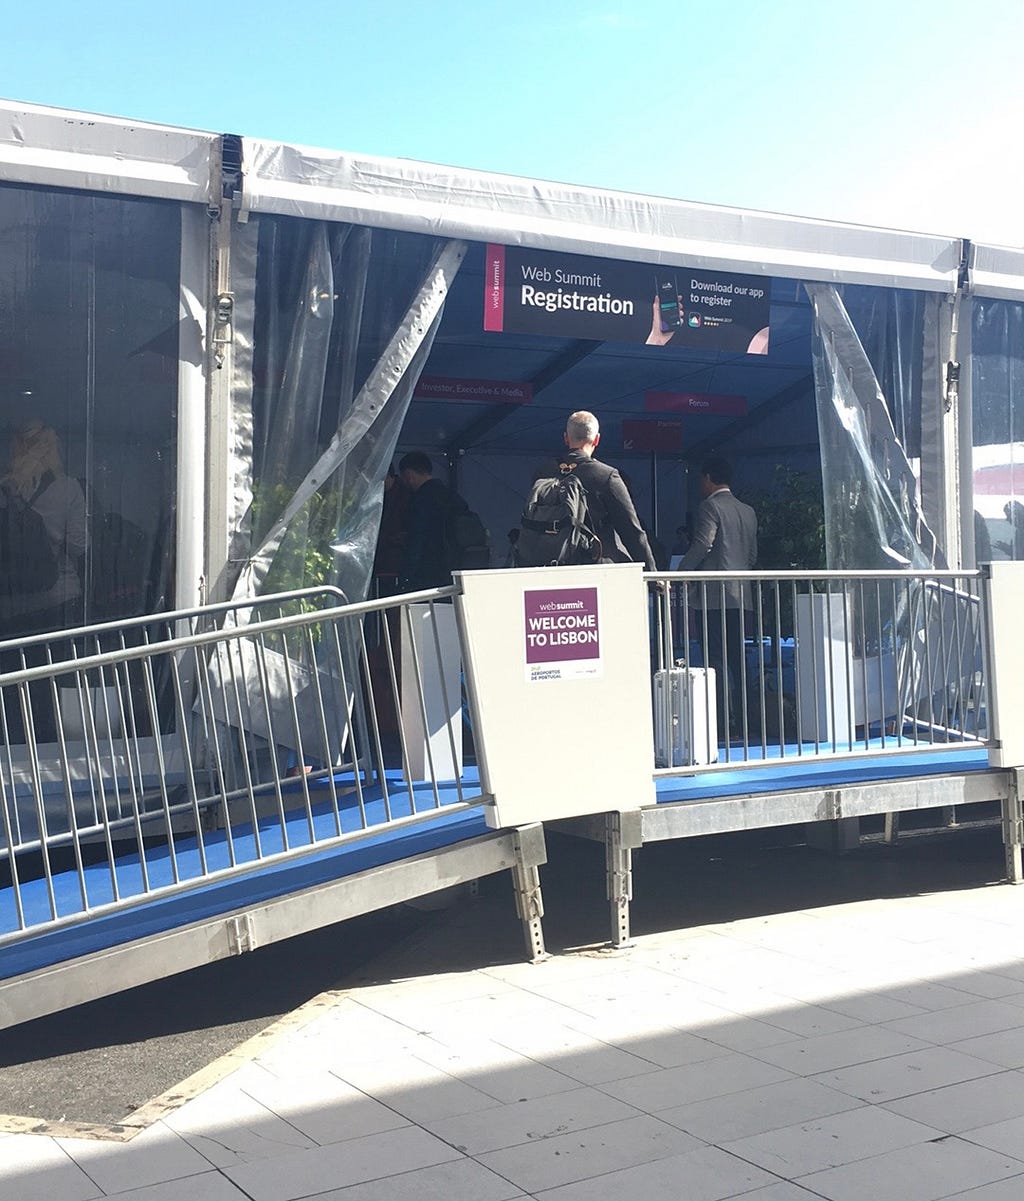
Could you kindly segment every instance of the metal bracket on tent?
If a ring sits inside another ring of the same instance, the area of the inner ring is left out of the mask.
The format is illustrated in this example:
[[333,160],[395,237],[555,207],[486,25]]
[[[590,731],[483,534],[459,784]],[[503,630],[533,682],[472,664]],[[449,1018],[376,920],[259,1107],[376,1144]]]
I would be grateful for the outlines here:
[[233,338],[234,295],[229,292],[222,292],[216,298],[214,312],[214,325],[212,341],[215,348],[215,360],[218,368],[222,368],[225,358],[224,347],[231,345]]
[[969,287],[969,272],[971,253],[971,241],[964,238],[961,242],[961,254],[958,272],[957,287],[952,299],[952,310],[949,339],[949,355],[945,367],[945,374],[943,400],[945,413],[950,413],[958,405],[961,368],[958,353],[959,315],[962,300],[967,294]]
[[950,359],[946,365],[946,384],[944,410],[948,414],[958,403],[961,365],[959,361]]

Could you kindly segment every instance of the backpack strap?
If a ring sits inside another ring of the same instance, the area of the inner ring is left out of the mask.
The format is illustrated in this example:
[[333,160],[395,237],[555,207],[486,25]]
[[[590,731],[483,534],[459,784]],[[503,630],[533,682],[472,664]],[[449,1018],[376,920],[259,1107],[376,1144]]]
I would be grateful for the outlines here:
[[606,510],[600,490],[596,487],[592,489],[587,486],[582,475],[577,472],[578,462],[559,461],[558,465],[562,478],[576,478],[586,498],[590,521],[594,534],[598,534],[606,519]]
[[538,533],[554,534],[563,529],[572,525],[572,518],[567,516],[552,522],[539,521],[523,515],[520,520],[520,526]]

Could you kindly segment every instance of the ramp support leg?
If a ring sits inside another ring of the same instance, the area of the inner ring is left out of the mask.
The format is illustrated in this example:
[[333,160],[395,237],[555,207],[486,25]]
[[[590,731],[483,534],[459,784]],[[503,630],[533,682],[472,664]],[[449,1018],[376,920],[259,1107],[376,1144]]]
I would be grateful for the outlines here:
[[1013,884],[1024,884],[1024,871],[1022,871],[1022,843],[1024,843],[1024,817],[1022,813],[1021,785],[1024,769],[1014,768],[1009,771],[1010,778],[1007,796],[1002,803],[1002,819],[1007,881]]
[[611,943],[614,948],[620,948],[630,945],[630,903],[632,899],[632,850],[642,846],[642,817],[639,811],[607,813],[605,838],[606,848],[607,892],[611,915]]
[[542,825],[537,823],[516,829],[514,836],[514,849],[515,861],[512,868],[517,913],[522,923],[528,957],[535,963],[546,958],[542,921],[544,910],[539,874],[539,866],[546,862],[546,849]]

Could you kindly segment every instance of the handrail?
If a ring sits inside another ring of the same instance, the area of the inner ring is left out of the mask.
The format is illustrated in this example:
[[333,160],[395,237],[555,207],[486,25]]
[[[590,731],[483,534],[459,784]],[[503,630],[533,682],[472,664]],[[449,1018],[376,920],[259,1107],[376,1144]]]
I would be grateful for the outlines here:
[[[0,946],[36,931],[136,904],[378,833],[481,807],[491,801],[475,777],[463,778],[460,677],[444,659],[439,626],[455,626],[451,587],[179,634],[172,628],[183,612],[204,616],[237,610],[237,602],[132,621],[158,625],[163,638],[0,673],[0,854],[12,877],[16,928],[0,931]],[[314,589],[255,599],[242,607],[274,607],[308,596],[340,598],[339,591]],[[441,709],[448,725],[447,748],[431,742]],[[56,794],[43,767],[57,768]],[[39,749],[55,743],[47,766]],[[38,854],[38,869],[25,856]]]
[[644,579],[651,580],[664,578],[676,581],[763,580],[794,580],[798,581],[819,580],[854,580],[872,579],[913,580],[982,579],[985,573],[979,569],[954,570],[950,569],[868,569],[864,570],[842,569],[772,569],[768,570],[753,569],[741,571],[702,570],[644,572]]
[[[199,633],[176,635],[167,639],[44,664],[0,674],[0,687],[46,678],[72,668],[81,671],[147,658],[154,650],[177,651],[214,644],[220,641],[247,637],[257,633],[264,635],[321,624],[329,610],[315,610],[261,621],[255,626],[225,627]],[[343,605],[346,616],[363,616],[384,611],[395,606],[395,597]],[[449,587],[404,594],[400,597],[402,604],[431,603],[457,595],[458,588]],[[304,594],[290,593],[259,598],[260,602],[269,604],[285,598],[291,600]],[[150,624],[169,624],[174,616],[161,614],[149,619]],[[86,632],[91,633],[102,627],[91,627]]]
[[196,617],[205,617],[265,605],[272,605],[323,596],[339,597],[339,604],[348,604],[347,597],[341,589],[330,585],[322,585],[276,594],[207,604],[170,611],[164,611],[27,636],[0,640],[0,652],[11,648],[20,650],[49,642],[65,642],[84,637],[96,637],[106,633],[117,633],[150,625],[176,623]]
[[791,570],[645,572],[651,599],[652,661],[655,683],[656,760],[659,775],[722,770],[824,756],[853,758],[940,747],[980,748],[988,744],[982,570]]

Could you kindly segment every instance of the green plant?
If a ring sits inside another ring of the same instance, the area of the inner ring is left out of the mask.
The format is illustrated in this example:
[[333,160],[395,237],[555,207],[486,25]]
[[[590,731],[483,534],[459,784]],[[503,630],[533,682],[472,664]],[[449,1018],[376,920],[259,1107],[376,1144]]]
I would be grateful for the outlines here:
[[751,501],[758,515],[758,567],[765,569],[799,569],[811,571],[823,569],[826,563],[824,506],[820,479],[779,463],[771,487]]
[[[337,484],[332,482],[313,495],[291,520],[268,570],[261,589],[264,594],[284,592],[334,583],[336,575],[336,557],[333,549],[338,537],[337,532],[341,518]],[[285,483],[262,488],[259,483],[254,487],[251,513],[254,546],[258,545],[291,500],[294,491]],[[318,607],[313,601],[296,602],[295,612],[307,612]]]

